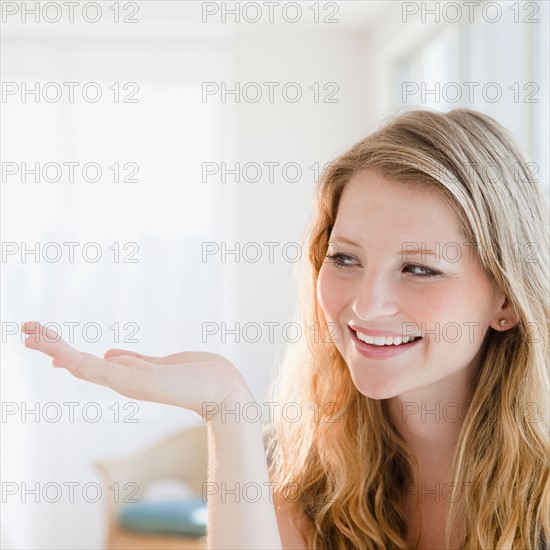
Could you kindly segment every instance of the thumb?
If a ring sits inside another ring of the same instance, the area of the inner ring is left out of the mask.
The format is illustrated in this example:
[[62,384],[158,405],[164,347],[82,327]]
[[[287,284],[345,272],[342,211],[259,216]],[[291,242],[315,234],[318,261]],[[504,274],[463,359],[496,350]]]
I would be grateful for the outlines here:
[[107,350],[104,354],[104,359],[108,359],[114,357],[116,357],[122,355],[131,355],[139,358],[146,359],[149,357],[140,354],[134,351],[114,348]]

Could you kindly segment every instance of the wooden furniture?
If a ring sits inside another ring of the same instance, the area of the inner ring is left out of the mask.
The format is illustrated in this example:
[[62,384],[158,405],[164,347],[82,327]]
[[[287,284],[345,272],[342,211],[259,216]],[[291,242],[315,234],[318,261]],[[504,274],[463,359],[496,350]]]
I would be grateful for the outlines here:
[[[206,425],[200,425],[175,434],[136,454],[124,458],[101,462],[95,464],[101,473],[104,485],[103,494],[108,494],[108,535],[106,547],[109,550],[206,550],[206,537],[197,538],[168,535],[146,534],[141,532],[125,530],[119,525],[118,518],[125,499],[139,500],[143,496],[148,484],[158,479],[175,478],[186,482],[199,498],[201,498],[203,485],[207,480],[207,466],[208,450]],[[111,488],[116,482],[119,498],[115,499],[115,492]]]

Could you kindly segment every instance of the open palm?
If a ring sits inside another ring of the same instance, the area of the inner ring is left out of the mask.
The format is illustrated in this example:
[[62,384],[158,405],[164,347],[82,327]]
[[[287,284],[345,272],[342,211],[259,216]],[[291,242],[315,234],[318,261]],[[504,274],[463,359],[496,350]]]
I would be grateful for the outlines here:
[[37,322],[25,322],[22,329],[27,336],[25,346],[46,354],[53,358],[52,366],[65,368],[78,378],[109,387],[121,394],[130,398],[179,406],[192,410],[202,416],[207,404],[219,404],[247,386],[237,368],[226,358],[218,354],[206,352],[182,352],[162,357],[153,357],[139,354],[130,350],[112,349],[106,351],[103,358],[76,350],[59,336],[55,331],[44,326]]

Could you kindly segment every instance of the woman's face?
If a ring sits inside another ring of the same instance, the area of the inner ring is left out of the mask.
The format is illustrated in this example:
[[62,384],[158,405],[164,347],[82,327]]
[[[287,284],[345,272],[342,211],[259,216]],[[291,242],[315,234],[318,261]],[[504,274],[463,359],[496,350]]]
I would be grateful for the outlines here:
[[[496,290],[482,269],[473,245],[467,243],[452,209],[435,190],[409,186],[386,179],[373,170],[365,170],[355,175],[344,189],[329,243],[328,255],[318,275],[317,296],[328,323],[335,323],[338,330],[333,340],[348,366],[355,385],[362,394],[375,399],[384,399],[429,386],[448,378],[450,383],[456,383],[456,375],[467,374],[477,367],[477,355],[490,323],[493,327],[503,315],[504,295]],[[405,344],[403,337],[417,338]]]

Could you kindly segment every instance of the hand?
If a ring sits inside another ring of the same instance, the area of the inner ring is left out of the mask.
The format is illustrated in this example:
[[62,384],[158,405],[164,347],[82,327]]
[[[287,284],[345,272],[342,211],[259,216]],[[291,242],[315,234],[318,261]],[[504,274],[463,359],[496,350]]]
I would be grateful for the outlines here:
[[192,410],[202,416],[204,403],[220,403],[231,399],[232,395],[243,395],[243,391],[251,395],[237,368],[226,358],[218,354],[206,352],[182,352],[163,357],[152,357],[121,349],[111,349],[105,352],[103,359],[89,353],[79,352],[62,339],[54,330],[45,327],[36,322],[25,322],[21,330],[28,336],[25,341],[25,346],[42,352],[53,358],[52,366],[65,368],[78,378],[109,387],[126,397],[180,406]]

